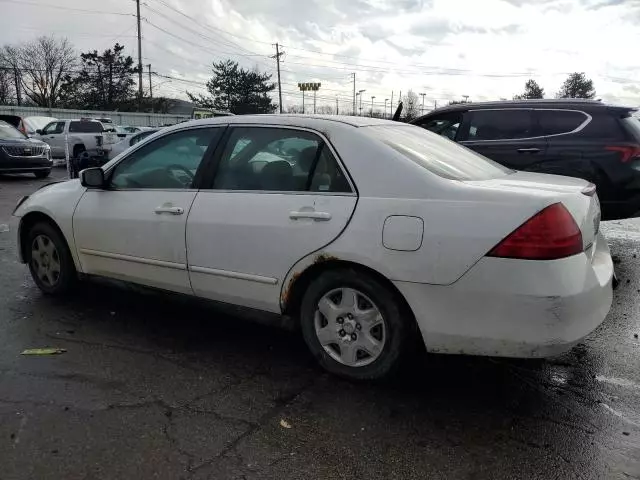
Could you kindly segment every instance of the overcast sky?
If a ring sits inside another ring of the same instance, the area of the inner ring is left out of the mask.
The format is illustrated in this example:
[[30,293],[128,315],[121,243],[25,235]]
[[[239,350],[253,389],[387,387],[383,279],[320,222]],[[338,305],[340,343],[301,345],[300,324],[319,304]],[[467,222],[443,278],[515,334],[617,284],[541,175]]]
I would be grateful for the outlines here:
[[[248,68],[256,67],[275,75],[274,44],[279,42],[286,53],[282,59],[283,105],[302,104],[297,82],[322,82],[317,105],[336,104],[336,97],[341,110],[351,110],[353,87],[352,71],[356,73],[356,90],[363,90],[363,109],[369,111],[372,95],[377,108],[383,108],[385,98],[397,102],[399,91],[425,93],[425,108],[467,95],[473,100],[509,98],[521,92],[527,78],[534,78],[545,90],[546,97],[553,97],[569,72],[584,72],[594,81],[599,99],[640,106],[640,0],[142,0],[143,64],[151,63],[153,71],[185,81],[153,77],[154,92],[185,99],[185,90],[199,92],[210,75],[210,62],[232,58]],[[128,53],[137,58],[135,0],[1,0],[3,14],[0,18],[1,43],[15,43],[50,33],[68,37],[79,51],[108,48],[117,41],[126,45]]]

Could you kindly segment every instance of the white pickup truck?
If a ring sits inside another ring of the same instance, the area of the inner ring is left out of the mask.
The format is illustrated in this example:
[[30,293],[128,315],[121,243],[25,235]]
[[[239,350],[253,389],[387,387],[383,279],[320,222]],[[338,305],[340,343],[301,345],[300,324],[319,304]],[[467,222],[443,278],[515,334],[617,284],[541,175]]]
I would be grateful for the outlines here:
[[49,144],[51,148],[51,155],[54,160],[54,164],[65,158],[65,137],[68,138],[69,152],[70,157],[77,159],[86,152],[90,157],[104,161],[108,160],[111,146],[121,140],[116,132],[105,132],[105,128],[101,122],[93,119],[74,119],[72,120],[57,120],[49,123],[42,129],[37,131],[35,137]]

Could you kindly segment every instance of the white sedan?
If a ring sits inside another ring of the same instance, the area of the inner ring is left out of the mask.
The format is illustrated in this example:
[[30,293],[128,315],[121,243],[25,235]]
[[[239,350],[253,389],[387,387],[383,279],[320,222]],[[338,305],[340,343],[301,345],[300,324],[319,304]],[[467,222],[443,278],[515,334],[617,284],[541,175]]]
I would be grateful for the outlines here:
[[550,356],[565,351],[600,325],[611,307],[613,266],[607,243],[599,231],[600,209],[594,186],[580,179],[511,171],[450,141],[417,127],[369,118],[273,115],[221,117],[180,124],[143,141],[103,167],[84,170],[80,179],[46,186],[21,202],[16,210],[21,260],[28,264],[35,282],[47,295],[67,293],[79,277],[102,276],[266,312],[299,326],[310,350],[325,369],[348,378],[371,379],[391,375],[420,338],[430,352],[522,357]]

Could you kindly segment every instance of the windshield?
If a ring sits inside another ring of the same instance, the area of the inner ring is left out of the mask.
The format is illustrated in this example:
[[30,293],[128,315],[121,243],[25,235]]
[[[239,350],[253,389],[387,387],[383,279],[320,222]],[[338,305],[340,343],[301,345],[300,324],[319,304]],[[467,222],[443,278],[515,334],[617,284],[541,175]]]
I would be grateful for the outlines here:
[[27,137],[14,127],[4,121],[0,121],[0,140],[7,140],[24,139]]
[[365,126],[362,130],[367,134],[381,141],[412,161],[433,173],[441,177],[453,180],[482,180],[501,177],[513,173],[513,171],[489,159],[451,141],[428,131],[422,128],[408,125]]

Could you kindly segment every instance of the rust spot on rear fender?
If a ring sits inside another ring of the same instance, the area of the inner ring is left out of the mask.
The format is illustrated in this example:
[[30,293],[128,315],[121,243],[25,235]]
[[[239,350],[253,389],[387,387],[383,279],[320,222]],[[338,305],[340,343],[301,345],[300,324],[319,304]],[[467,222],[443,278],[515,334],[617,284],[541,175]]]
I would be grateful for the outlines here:
[[294,285],[300,276],[302,272],[298,272],[293,274],[286,286],[283,289],[281,296],[281,303],[286,306],[288,304],[290,295]]
[[333,256],[325,254],[326,253],[319,253],[314,260],[315,265],[316,264],[321,263],[329,261],[335,261],[339,260],[338,257]]

